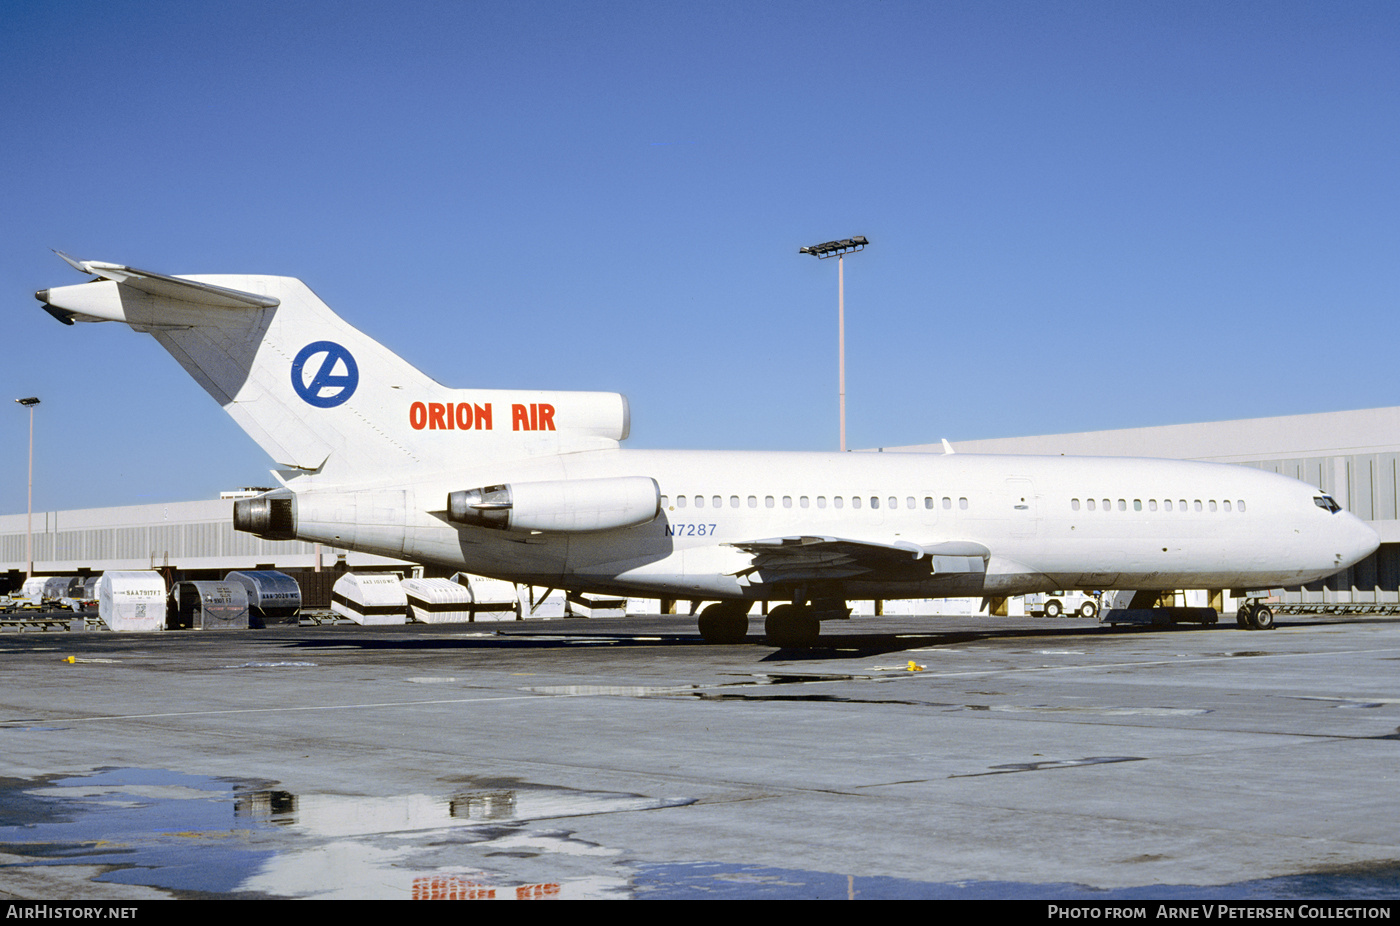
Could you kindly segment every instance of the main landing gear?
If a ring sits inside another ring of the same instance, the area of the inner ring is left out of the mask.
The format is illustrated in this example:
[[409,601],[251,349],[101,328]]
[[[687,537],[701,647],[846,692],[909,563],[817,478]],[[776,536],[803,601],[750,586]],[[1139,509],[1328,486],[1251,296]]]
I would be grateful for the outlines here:
[[820,638],[820,622],[824,620],[839,620],[849,618],[851,610],[846,601],[839,599],[819,599],[806,603],[799,600],[793,603],[776,606],[770,609],[765,622],[765,630],[768,644],[782,647],[800,647],[818,645]]
[[[782,647],[812,646],[820,640],[820,620],[846,618],[850,612],[843,601],[806,604],[784,604],[771,608],[763,623],[767,644]],[[726,601],[706,606],[698,616],[698,628],[704,640],[712,644],[732,644],[744,642],[747,637],[751,602]]]
[[1250,598],[1240,604],[1237,611],[1237,623],[1239,627],[1256,630],[1266,630],[1274,628],[1274,617],[1271,609],[1268,605]]
[[769,644],[782,647],[795,646],[809,646],[815,644],[820,636],[820,620],[816,612],[812,607],[805,605],[786,604],[771,608],[765,620],[765,633]]
[[747,636],[749,620],[748,613],[752,602],[743,601],[737,602],[728,601],[710,605],[703,609],[698,617],[698,625],[702,638],[709,644],[731,644],[744,642]]

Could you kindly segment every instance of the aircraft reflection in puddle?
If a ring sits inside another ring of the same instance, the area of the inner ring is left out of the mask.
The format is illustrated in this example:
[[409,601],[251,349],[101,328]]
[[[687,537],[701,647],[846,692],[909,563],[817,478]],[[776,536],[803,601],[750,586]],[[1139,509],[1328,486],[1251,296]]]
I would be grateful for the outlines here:
[[[263,783],[144,769],[102,769],[88,775],[21,782],[0,780],[0,848],[8,869],[73,866],[74,879],[52,878],[75,898],[86,896],[83,880],[145,886],[184,896],[350,899],[881,899],[1167,899],[1266,900],[1305,897],[1394,900],[1399,873],[1395,864],[1361,865],[1225,885],[1148,885],[1107,891],[1083,885],[985,881],[944,883],[708,862],[651,863],[623,858],[619,852],[540,825],[559,817],[663,808],[691,803],[622,793],[581,792],[494,780],[438,797],[420,795],[380,798],[292,793]],[[1131,761],[1127,756],[1083,761]],[[992,773],[1024,770],[1001,766]]]
[[99,866],[95,881],[149,886],[181,894],[352,899],[463,898],[487,899],[616,898],[631,896],[629,872],[619,870],[618,853],[556,831],[541,831],[523,824],[579,815],[646,810],[687,804],[691,801],[519,785],[466,788],[441,797],[418,794],[384,797],[294,793],[266,787],[267,782],[241,781],[147,769],[103,769],[89,775],[13,784],[0,790],[0,841],[10,854],[34,860],[29,864]]

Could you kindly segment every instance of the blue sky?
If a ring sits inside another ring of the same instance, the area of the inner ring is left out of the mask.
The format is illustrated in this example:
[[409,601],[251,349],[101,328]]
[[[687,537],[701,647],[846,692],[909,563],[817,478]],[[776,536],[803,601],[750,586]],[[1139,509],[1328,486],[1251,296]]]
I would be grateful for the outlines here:
[[837,445],[835,263],[798,255],[799,246],[864,233],[872,246],[847,261],[849,445],[869,447],[1400,405],[1390,353],[1400,324],[1400,6],[1392,2],[818,2],[94,3],[1,2],[0,323],[7,422],[0,466],[0,513],[24,510],[25,413],[8,398],[39,395],[37,510],[214,497],[220,489],[267,482],[271,462],[150,338],[113,325],[61,326],[39,309],[35,289],[82,281],[48,249],[170,273],[275,273],[301,277],[340,314],[446,385],[623,391],[631,399],[634,447],[833,449]]

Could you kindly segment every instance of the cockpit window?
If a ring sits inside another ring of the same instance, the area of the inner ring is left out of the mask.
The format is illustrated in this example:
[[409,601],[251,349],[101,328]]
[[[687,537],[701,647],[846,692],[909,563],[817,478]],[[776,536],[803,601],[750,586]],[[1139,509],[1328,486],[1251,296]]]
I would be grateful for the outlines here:
[[1321,508],[1323,508],[1332,513],[1335,513],[1341,510],[1341,506],[1329,495],[1314,496],[1314,504]]

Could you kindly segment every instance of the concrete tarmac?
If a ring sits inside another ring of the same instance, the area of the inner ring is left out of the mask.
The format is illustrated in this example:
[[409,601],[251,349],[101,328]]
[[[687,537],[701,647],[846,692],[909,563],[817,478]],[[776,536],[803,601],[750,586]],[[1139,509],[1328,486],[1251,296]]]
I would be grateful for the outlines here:
[[706,646],[685,617],[363,628],[343,625],[224,632],[0,633],[0,899],[187,897],[391,898],[1006,897],[1052,898],[1400,898],[1400,618],[1281,618],[1277,630],[1253,633],[1233,626],[1114,630],[1083,619],[861,618],[824,625],[822,647],[787,651],[763,645],[758,618],[745,645]]

